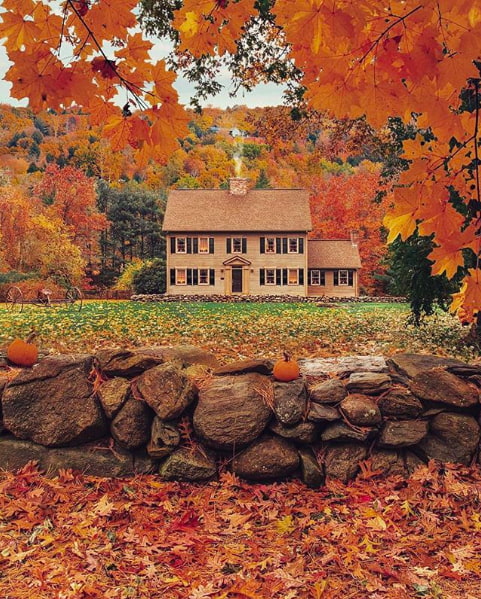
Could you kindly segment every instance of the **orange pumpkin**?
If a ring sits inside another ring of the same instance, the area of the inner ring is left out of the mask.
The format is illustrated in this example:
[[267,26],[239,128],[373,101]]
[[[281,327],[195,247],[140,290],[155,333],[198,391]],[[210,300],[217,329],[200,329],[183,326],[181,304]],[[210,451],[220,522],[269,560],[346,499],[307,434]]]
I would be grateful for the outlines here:
[[35,333],[29,335],[25,341],[18,338],[11,342],[7,349],[7,357],[9,361],[16,365],[29,367],[36,363],[38,356],[38,349],[36,345],[31,342],[35,336]]
[[273,369],[273,373],[274,379],[284,382],[288,382],[299,378],[300,374],[300,370],[297,361],[291,359],[289,355],[284,351],[284,358],[280,360],[275,363]]

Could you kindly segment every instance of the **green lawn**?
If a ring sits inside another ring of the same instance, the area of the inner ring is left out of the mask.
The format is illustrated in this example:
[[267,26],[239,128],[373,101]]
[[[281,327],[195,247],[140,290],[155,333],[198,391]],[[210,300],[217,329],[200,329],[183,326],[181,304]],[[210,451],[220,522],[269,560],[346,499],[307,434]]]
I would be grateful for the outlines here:
[[462,346],[460,340],[466,333],[455,318],[443,313],[430,317],[422,327],[416,328],[406,322],[410,310],[406,304],[344,304],[331,308],[319,308],[312,304],[264,303],[221,304],[211,303],[137,303],[129,301],[92,301],[86,302],[80,312],[76,306],[60,306],[49,308],[26,305],[23,312],[11,312],[6,305],[0,303],[0,347],[4,347],[15,336],[25,337],[33,327],[38,331],[41,351],[66,353],[76,351],[94,351],[100,347],[113,346],[137,347],[141,345],[190,343],[212,350],[221,359],[226,361],[240,357],[278,357],[284,349],[296,356],[328,356],[352,354],[389,354],[400,351],[429,352],[471,359],[475,355],[472,348]]

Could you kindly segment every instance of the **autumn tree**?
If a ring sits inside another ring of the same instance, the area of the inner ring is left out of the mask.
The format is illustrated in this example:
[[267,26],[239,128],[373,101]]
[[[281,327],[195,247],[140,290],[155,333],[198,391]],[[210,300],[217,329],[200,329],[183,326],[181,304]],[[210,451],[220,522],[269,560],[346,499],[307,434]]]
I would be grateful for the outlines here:
[[[261,81],[288,82],[288,100],[320,112],[328,111],[339,118],[364,116],[373,127],[382,126],[391,115],[408,121],[415,117],[419,127],[429,132],[405,143],[405,155],[411,162],[411,168],[401,175],[395,190],[393,206],[384,223],[390,228],[389,240],[406,239],[416,232],[423,236],[433,235],[434,247],[429,256],[433,273],[454,277],[467,252],[474,253],[473,268],[468,269],[460,292],[454,296],[452,310],[462,309],[472,316],[481,306],[481,271],[478,267],[480,250],[481,190],[479,171],[479,116],[480,104],[479,41],[481,33],[481,9],[471,0],[441,0],[339,1],[334,4],[320,0],[301,0],[294,4],[285,0],[143,0],[140,4],[144,30],[171,39],[175,49],[168,61],[150,59],[151,44],[137,28],[137,0],[63,0],[58,14],[46,0],[4,0],[0,32],[12,64],[5,78],[12,83],[12,97],[28,97],[34,110],[82,105],[91,115],[92,123],[100,125],[116,151],[130,144],[139,166],[154,158],[163,161],[176,147],[176,138],[184,134],[188,118],[179,106],[172,67],[182,70],[198,85],[198,94],[217,90],[215,75],[223,65],[229,67],[236,87],[250,87]],[[125,103],[122,109],[114,102],[118,88],[123,87]]]

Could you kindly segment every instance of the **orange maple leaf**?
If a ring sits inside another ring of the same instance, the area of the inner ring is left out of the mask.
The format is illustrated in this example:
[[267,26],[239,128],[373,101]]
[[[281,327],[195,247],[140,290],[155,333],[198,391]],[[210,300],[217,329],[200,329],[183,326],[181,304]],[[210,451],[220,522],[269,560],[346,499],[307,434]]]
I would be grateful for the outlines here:
[[6,45],[9,51],[14,51],[21,50],[25,45],[29,45],[37,39],[41,32],[40,27],[32,20],[28,20],[19,13],[15,12],[6,12],[1,15],[0,32],[0,38],[7,38]]
[[129,143],[131,136],[131,122],[128,117],[124,117],[118,114],[110,116],[103,128],[103,132],[106,138],[110,140],[111,147],[115,151],[124,149]]
[[420,207],[419,191],[416,186],[409,187],[397,188],[394,191],[394,208],[389,211],[385,216],[383,220],[384,225],[389,229],[387,242],[392,243],[399,235],[403,241],[413,234],[416,228]]

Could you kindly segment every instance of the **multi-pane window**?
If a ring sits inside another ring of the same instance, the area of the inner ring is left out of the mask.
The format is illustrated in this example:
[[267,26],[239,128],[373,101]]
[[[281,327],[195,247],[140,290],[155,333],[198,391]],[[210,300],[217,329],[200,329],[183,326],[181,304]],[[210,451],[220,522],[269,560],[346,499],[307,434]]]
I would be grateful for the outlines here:
[[276,253],[275,238],[271,237],[267,237],[265,240],[265,253]]
[[288,238],[288,253],[298,253],[298,238]]
[[268,285],[275,285],[276,283],[276,274],[275,269],[266,269],[265,272],[265,284]]
[[175,274],[176,272],[175,284],[178,285],[185,285],[187,284],[186,273],[186,269],[176,269]]
[[177,237],[176,240],[176,252],[179,253],[187,253],[187,247],[186,238],[184,237]]
[[209,269],[199,269],[199,275],[198,284],[201,285],[208,285],[209,283]]
[[237,253],[241,253],[242,251],[242,238],[232,238],[232,252]]
[[298,283],[298,270],[297,268],[295,269],[288,269],[288,285],[297,285]]
[[349,275],[348,270],[339,270],[338,275],[338,281],[339,285],[349,285]]
[[325,286],[325,272],[320,270],[314,269],[310,271],[310,285],[315,286]]
[[199,237],[199,242],[198,249],[199,253],[209,253],[209,238],[207,237]]

